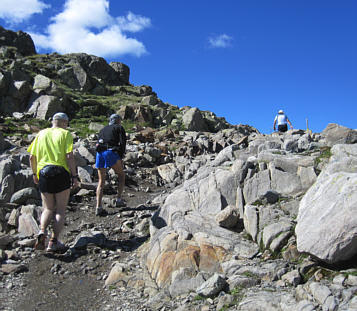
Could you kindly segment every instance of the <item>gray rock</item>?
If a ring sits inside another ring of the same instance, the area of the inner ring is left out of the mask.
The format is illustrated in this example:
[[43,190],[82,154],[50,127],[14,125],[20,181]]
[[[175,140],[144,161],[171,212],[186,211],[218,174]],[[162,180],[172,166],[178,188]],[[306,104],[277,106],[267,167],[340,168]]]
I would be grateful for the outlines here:
[[318,282],[311,282],[309,285],[309,289],[312,295],[317,302],[322,305],[326,302],[328,297],[332,295],[331,291],[330,290],[327,286],[319,284]]
[[[290,232],[293,226],[289,223],[283,222],[276,222],[278,223],[273,223],[263,228],[262,241],[265,247],[269,248],[271,243],[276,239],[278,238],[284,233]],[[274,251],[276,250],[275,248]]]
[[193,276],[193,272],[188,269],[181,268],[174,273],[172,277],[172,281],[170,286],[169,287],[169,291],[171,296],[174,297],[190,292],[194,291],[203,284],[206,280],[206,279],[203,273],[198,273],[197,275]]
[[355,142],[351,138],[353,134],[354,130],[350,130],[352,129],[337,124],[331,123],[322,131],[321,135],[324,137],[328,146],[332,146],[338,144],[342,144],[351,143]]
[[245,180],[243,189],[244,201],[248,204],[252,203],[259,199],[262,196],[268,191],[271,190],[271,186],[270,175],[269,170],[266,170],[259,172],[256,174],[251,178]]
[[28,111],[29,114],[36,118],[46,120],[53,116],[56,112],[64,110],[61,102],[57,97],[49,95],[41,95],[33,100],[30,104]]
[[343,286],[346,279],[346,275],[345,277],[343,274],[339,274],[335,276],[333,280],[333,284],[334,284],[338,285]]
[[58,75],[60,76],[62,81],[71,88],[83,91],[88,91],[92,89],[93,87],[91,80],[89,76],[85,70],[78,64],[75,64],[71,67],[62,69],[58,71]]
[[310,188],[316,180],[317,178],[314,168],[315,167],[309,166],[311,167],[302,167],[302,166],[298,168],[297,174],[300,178],[301,185],[303,190],[306,190]]
[[[344,172],[350,170],[350,163],[357,160],[355,155],[357,151],[357,146],[353,145],[336,145],[332,150],[333,154],[336,150],[338,157],[344,159],[336,164],[335,157],[331,158],[330,162],[326,168],[319,176],[316,182],[308,191],[301,201],[298,216],[296,229],[297,243],[299,252],[306,252],[311,254],[326,262],[333,263],[344,261],[353,257],[357,252],[357,224],[354,217],[357,198],[356,192],[357,176],[355,172],[352,173]],[[348,146],[354,153],[345,153],[344,158],[342,155],[343,146]],[[342,163],[346,163],[344,167]]]
[[11,236],[13,235],[6,234],[2,234],[1,236],[0,234],[0,249],[4,249],[10,244],[15,241],[15,237]]
[[347,279],[345,283],[346,285],[353,286],[357,286],[357,276],[353,275],[348,275]]
[[19,216],[18,227],[18,231],[21,237],[28,237],[36,235],[39,231],[39,227],[36,221],[32,215],[28,214],[23,214]]
[[130,72],[130,68],[126,65],[122,63],[118,62],[110,62],[109,64],[115,71],[118,75],[119,84],[123,84],[125,85],[129,84]]
[[84,231],[76,237],[74,242],[71,244],[71,248],[74,249],[82,249],[86,248],[88,244],[93,244],[97,245],[101,247],[105,245],[106,241],[106,237],[105,236],[102,232],[98,231]]
[[36,75],[34,79],[33,90],[38,92],[39,93],[41,91],[48,91],[52,88],[53,84],[52,80],[44,75],[39,74],[37,75]]
[[3,179],[0,185],[1,185],[0,192],[0,201],[6,202],[10,202],[12,196],[15,191],[15,180],[14,176],[9,174],[4,178]]
[[[280,311],[282,310],[280,306],[281,300],[283,296],[287,297],[287,293],[282,291],[281,292],[277,292],[265,290],[257,291],[251,290],[246,292],[242,300],[239,302],[237,310],[242,311],[249,311],[253,310],[258,311],[267,311],[265,310],[274,311]],[[296,302],[291,295],[290,299],[292,302]]]
[[39,200],[39,195],[38,190],[32,187],[27,187],[29,188],[25,188],[18,191],[13,194],[10,200],[10,203],[15,203],[20,205],[22,204],[26,204],[27,201],[32,200]]
[[177,167],[174,163],[167,163],[169,164],[164,164],[157,167],[159,175],[165,182],[170,183],[181,177],[181,174]]
[[250,277],[239,275],[234,275],[229,277],[228,278],[227,282],[229,285],[229,287],[231,291],[235,288],[246,288],[253,287],[259,284],[260,284],[260,279],[252,277]]
[[84,181],[82,182],[88,183],[92,183],[92,178],[90,173],[84,168],[79,166],[77,169],[79,178],[81,182]]
[[0,26],[0,46],[12,46],[17,48],[17,49],[22,55],[27,56],[31,55],[36,54],[35,46],[33,41],[30,35],[24,32],[20,31],[16,32],[9,30],[7,30]]
[[283,195],[295,195],[301,192],[302,190],[301,182],[299,176],[295,173],[284,172],[280,170],[273,168],[270,169],[271,179],[271,188]]
[[80,145],[76,150],[81,157],[85,159],[86,159],[87,163],[94,164],[95,162],[95,152],[91,150],[85,146],[84,145]]
[[197,108],[191,108],[184,113],[182,117],[183,123],[186,129],[190,131],[208,131],[208,127],[205,121],[202,116],[201,111]]
[[5,274],[19,274],[17,273],[27,272],[28,270],[27,266],[26,266],[23,264],[3,264],[1,267],[1,271]]
[[219,296],[218,298],[217,307],[216,305],[216,310],[224,310],[224,308],[226,308],[232,305],[234,305],[234,296],[233,296],[229,294],[225,294],[227,295]]
[[6,72],[0,72],[0,95],[2,96],[6,94],[8,90],[11,80],[11,79],[10,75]]
[[18,219],[20,215],[20,213],[19,209],[13,209],[10,214],[10,216],[8,220],[8,224],[14,227],[17,227],[18,225]]
[[281,278],[284,281],[288,284],[294,286],[296,286],[301,283],[302,279],[302,278],[298,270],[293,270],[283,275]]
[[259,231],[258,224],[259,224],[258,219],[258,214],[257,209],[255,206],[251,205],[246,205],[244,211],[244,218],[243,216],[244,225],[245,229],[250,236],[252,237],[253,241],[257,241],[257,236]]
[[199,287],[196,289],[196,293],[204,297],[212,297],[216,295],[226,287],[227,283],[224,277],[221,276],[217,274],[215,274],[205,282]]
[[322,310],[325,311],[337,311],[339,306],[338,301],[335,297],[331,295],[331,296],[328,297],[325,302],[322,306]]
[[218,224],[222,227],[227,228],[231,228],[235,227],[239,219],[239,214],[238,209],[232,206],[227,206],[227,207],[217,214],[215,218]]

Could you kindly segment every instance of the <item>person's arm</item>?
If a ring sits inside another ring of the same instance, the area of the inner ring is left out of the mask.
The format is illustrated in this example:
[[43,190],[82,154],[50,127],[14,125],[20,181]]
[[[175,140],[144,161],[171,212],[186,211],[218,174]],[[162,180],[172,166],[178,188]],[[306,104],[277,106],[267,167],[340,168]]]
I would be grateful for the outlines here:
[[287,121],[290,126],[291,129],[293,129],[293,127],[289,119],[287,117]]
[[123,130],[122,134],[123,132],[123,151],[125,155],[126,149],[126,141],[127,139],[125,130],[122,126],[122,132]]
[[276,119],[275,117],[273,126],[274,132],[276,128]]
[[31,154],[30,157],[30,166],[33,173],[33,180],[35,184],[38,184],[37,167],[37,160],[36,156]]
[[71,152],[66,154],[67,163],[71,173],[72,183],[74,188],[79,186],[79,178],[77,172],[75,161],[74,157],[73,152]]

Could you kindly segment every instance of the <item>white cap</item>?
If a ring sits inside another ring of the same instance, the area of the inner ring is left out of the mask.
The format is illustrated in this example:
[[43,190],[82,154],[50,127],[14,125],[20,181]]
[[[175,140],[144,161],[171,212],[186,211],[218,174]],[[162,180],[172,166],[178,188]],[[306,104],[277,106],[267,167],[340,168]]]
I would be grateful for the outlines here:
[[280,114],[284,114],[283,110],[279,110],[278,114],[279,113]]

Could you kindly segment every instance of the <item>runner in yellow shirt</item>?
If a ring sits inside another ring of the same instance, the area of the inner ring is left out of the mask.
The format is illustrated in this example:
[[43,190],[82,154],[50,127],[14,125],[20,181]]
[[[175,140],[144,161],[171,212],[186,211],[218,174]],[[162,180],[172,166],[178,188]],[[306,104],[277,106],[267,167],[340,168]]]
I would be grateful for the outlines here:
[[43,211],[41,215],[40,229],[34,249],[45,250],[46,230],[52,219],[54,219],[53,230],[47,249],[48,252],[63,252],[68,248],[57,240],[63,228],[66,207],[69,199],[70,191],[71,186],[77,187],[79,182],[73,153],[73,138],[70,132],[66,129],[69,121],[68,116],[64,113],[59,112],[54,115],[52,119],[52,127],[40,131],[35,138],[27,150],[30,154],[30,165],[33,172],[34,183],[39,185],[43,207]]

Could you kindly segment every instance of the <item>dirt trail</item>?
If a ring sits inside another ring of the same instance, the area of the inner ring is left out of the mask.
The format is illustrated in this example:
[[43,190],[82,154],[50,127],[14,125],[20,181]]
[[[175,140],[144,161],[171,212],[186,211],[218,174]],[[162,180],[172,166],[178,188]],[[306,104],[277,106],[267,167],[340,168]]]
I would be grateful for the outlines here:
[[[160,188],[149,192],[127,187],[124,193],[124,198],[127,202],[127,208],[106,208],[107,214],[103,216],[94,216],[95,196],[87,196],[80,202],[70,202],[66,217],[66,224],[61,239],[68,244],[74,241],[77,235],[86,230],[92,230],[104,232],[107,242],[105,248],[90,244],[84,249],[74,253],[68,252],[63,255],[50,255],[40,251],[31,251],[31,255],[21,262],[27,266],[28,271],[23,273],[10,275],[3,275],[0,291],[0,310],[31,311],[68,310],[146,310],[144,294],[123,286],[105,287],[104,282],[109,273],[114,262],[122,262],[127,265],[135,265],[139,268],[139,260],[134,251],[150,237],[137,235],[135,231],[127,232],[121,230],[123,223],[140,212],[140,219],[149,218],[156,208],[145,204],[158,195]],[[152,185],[142,185],[139,189],[153,188]],[[106,195],[107,198],[114,195]]]

